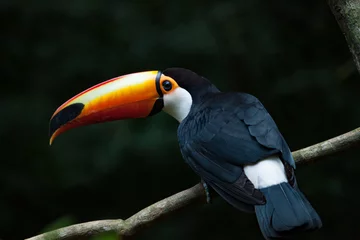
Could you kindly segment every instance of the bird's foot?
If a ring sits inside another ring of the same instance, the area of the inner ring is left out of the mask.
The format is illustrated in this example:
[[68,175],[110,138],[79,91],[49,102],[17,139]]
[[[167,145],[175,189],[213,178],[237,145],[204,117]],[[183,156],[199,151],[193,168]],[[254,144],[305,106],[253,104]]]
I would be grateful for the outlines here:
[[211,198],[209,188],[207,184],[204,180],[201,180],[202,185],[203,185],[206,196],[206,200],[209,205],[211,202]]

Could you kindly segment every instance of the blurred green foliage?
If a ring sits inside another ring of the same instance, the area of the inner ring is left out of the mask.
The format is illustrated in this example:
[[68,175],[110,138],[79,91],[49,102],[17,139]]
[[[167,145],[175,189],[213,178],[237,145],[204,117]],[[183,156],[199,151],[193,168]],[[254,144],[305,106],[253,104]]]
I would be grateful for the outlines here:
[[91,237],[90,240],[120,240],[123,238],[118,236],[117,235],[115,232],[110,232],[112,231],[104,233],[98,234],[96,235]]
[[[231,90],[249,92],[259,97],[272,115],[293,151],[332,137],[357,127],[360,120],[359,96],[360,82],[345,41],[325,1],[263,1],[257,0],[189,1],[119,1],[111,0],[35,1],[6,0],[0,2],[1,33],[2,81],[0,131],[2,156],[0,162],[0,238],[6,240],[21,239],[35,235],[50,227],[107,218],[125,218],[152,203],[197,183],[199,179],[182,160],[177,143],[176,132],[177,122],[163,113],[151,118],[108,123],[80,128],[61,135],[52,146],[48,145],[48,120],[58,106],[73,95],[99,82],[126,73],[177,66],[191,69],[208,78],[224,91]],[[319,231],[306,235],[306,239],[354,239],[358,232],[360,205],[358,199],[358,179],[360,150],[356,148],[297,169],[297,176],[301,187],[323,219],[324,227]],[[255,216],[237,211],[218,198],[214,204],[192,207],[170,217],[139,234],[138,239],[262,239]]]
[[58,218],[54,221],[49,224],[43,228],[41,232],[47,232],[51,231],[64,227],[71,225],[76,223],[75,219],[71,216],[63,216],[59,218]]

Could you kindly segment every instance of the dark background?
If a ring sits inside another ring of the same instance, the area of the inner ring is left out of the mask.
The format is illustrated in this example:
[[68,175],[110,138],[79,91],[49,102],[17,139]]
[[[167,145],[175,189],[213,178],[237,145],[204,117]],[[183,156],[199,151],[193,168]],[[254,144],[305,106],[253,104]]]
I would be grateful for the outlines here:
[[[97,83],[125,73],[179,66],[191,69],[208,78],[224,91],[234,90],[248,92],[257,96],[270,112],[293,150],[299,149],[335,136],[358,127],[360,119],[359,97],[360,81],[345,40],[325,1],[299,0],[284,1],[246,0],[241,1],[229,0],[211,2],[203,0],[105,1],[95,0],[51,1],[40,0],[30,1],[0,1],[1,35],[1,107],[0,130],[1,135],[0,182],[0,238],[4,240],[21,239],[58,227],[91,220],[128,217],[146,206],[197,183],[199,179],[182,160],[178,147],[176,134],[177,122],[164,113],[147,119],[129,120],[85,127],[68,132],[58,138],[51,148],[48,144],[48,120],[57,107],[72,96]],[[353,149],[298,168],[297,175],[300,186],[322,218],[324,226],[320,231],[305,235],[305,239],[358,239],[360,206],[358,200],[360,161],[360,150]],[[137,239],[262,239],[255,216],[239,212],[219,198],[211,205],[201,205],[188,208],[147,229],[138,235]]]

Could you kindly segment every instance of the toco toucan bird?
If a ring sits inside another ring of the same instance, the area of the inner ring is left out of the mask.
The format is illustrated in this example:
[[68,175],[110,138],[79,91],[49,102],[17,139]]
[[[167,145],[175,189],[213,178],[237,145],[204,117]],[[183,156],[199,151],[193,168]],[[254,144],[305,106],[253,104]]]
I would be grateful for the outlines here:
[[263,235],[267,239],[287,237],[296,233],[320,228],[322,224],[319,216],[299,189],[294,173],[295,163],[288,145],[279,130],[273,119],[260,101],[250,94],[237,92],[223,93],[207,79],[189,70],[180,68],[170,68],[163,71],[150,71],[135,73],[114,78],[94,86],[86,90],[67,101],[56,110],[50,121],[50,144],[60,133],[75,127],[108,121],[132,118],[141,118],[151,116],[162,110],[172,116],[180,123],[177,131],[180,150],[185,161],[202,180],[205,186],[214,189],[220,196],[237,209],[247,212],[255,212]]

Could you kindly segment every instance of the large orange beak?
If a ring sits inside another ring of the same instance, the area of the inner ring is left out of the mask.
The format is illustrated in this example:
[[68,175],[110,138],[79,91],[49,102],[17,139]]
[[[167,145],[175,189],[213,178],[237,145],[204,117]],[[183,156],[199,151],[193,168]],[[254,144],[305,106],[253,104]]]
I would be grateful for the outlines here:
[[75,96],[60,106],[55,112],[51,118],[50,123],[50,145],[58,135],[72,128],[97,123],[130,118],[140,118],[152,115],[160,111],[163,107],[162,93],[159,85],[160,79],[163,75],[158,71],[149,71],[126,75],[111,79],[90,88]]

